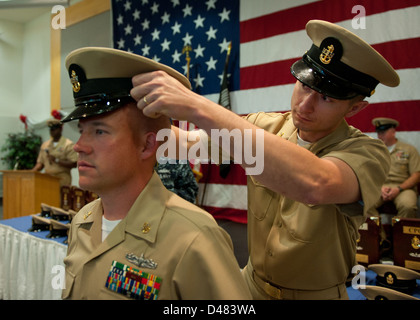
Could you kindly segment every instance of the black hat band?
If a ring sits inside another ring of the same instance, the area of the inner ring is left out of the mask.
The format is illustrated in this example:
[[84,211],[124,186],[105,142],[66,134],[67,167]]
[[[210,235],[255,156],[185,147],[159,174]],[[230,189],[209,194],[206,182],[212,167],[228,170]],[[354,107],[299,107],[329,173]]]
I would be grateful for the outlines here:
[[108,100],[118,98],[126,97],[130,96],[130,91],[132,88],[132,83],[131,78],[107,78],[103,79],[96,79],[86,80],[80,83],[80,90],[73,93],[76,106],[86,102],[87,103],[93,99],[97,100],[98,99]]
[[378,80],[364,73],[358,71],[343,63],[338,59],[332,59],[331,63],[321,65],[318,61],[320,61],[320,57],[322,54],[322,50],[313,44],[309,51],[303,56],[303,60],[312,68],[325,77],[331,82],[344,87],[351,91],[354,91],[362,95],[370,97],[373,93],[375,88],[379,82]]
[[396,125],[392,124],[384,124],[382,125],[376,126],[375,131],[376,129],[376,132],[384,131],[389,130],[387,129],[394,127],[395,129]]
[[414,289],[415,289],[416,285],[416,279],[406,280],[401,280],[396,277],[392,272],[387,272],[383,276],[377,275],[376,280],[378,285],[384,287],[402,292],[404,293],[411,294]]

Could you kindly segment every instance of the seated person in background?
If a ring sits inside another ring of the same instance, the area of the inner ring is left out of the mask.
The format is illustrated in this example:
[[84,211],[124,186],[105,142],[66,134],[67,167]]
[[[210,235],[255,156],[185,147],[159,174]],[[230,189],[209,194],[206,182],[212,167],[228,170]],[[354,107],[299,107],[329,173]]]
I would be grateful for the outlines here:
[[165,300],[192,299],[252,299],[233,252],[231,239],[226,232],[217,225],[211,215],[166,189],[154,169],[157,159],[156,153],[160,143],[156,140],[158,130],[171,127],[169,118],[164,116],[153,119],[144,116],[130,95],[132,75],[148,71],[164,70],[189,88],[189,81],[171,68],[134,54],[109,48],[83,48],[72,52],[65,60],[73,86],[76,109],[65,118],[63,122],[79,119],[78,125],[81,135],[74,148],[78,153],[79,185],[98,194],[100,198],[83,207],[72,221],[69,234],[68,254],[64,261],[66,269],[66,286],[63,292],[63,298],[76,299],[161,299]]
[[383,141],[388,148],[391,158],[391,167],[387,179],[382,187],[381,198],[376,207],[378,208],[386,202],[391,201],[395,204],[399,217],[412,218],[416,218],[418,194],[417,186],[420,182],[420,157],[418,152],[415,147],[409,144],[399,141],[396,136],[396,129],[400,122],[390,118],[376,118],[372,120],[379,139]]

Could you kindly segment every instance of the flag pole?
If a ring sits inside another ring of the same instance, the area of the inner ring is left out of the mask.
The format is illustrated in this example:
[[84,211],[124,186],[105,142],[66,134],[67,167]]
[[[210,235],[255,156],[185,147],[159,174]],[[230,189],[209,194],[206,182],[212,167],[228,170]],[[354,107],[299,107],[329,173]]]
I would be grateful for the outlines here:
[[[201,171],[201,164],[199,159],[194,159],[194,164],[192,170],[194,174],[196,181],[199,182],[203,175]],[[188,52],[192,51],[192,50],[191,46],[187,45],[183,47],[182,54],[186,54],[187,68],[186,76],[189,81],[190,67],[191,58]],[[187,131],[189,131],[188,124],[189,123],[185,122],[185,128],[181,128]]]
[[187,74],[186,74],[188,81],[189,79],[190,65],[191,57],[189,56],[189,52],[192,51],[192,50],[191,46],[187,45],[183,47],[182,54],[186,54],[187,68]]
[[[218,103],[227,109],[231,110],[231,106],[230,95],[228,88],[228,79],[227,79],[229,60],[231,49],[232,42],[230,42],[228,48],[225,63],[223,77],[222,81],[220,94]],[[226,178],[228,174],[230,171],[230,166],[232,162],[230,160],[230,163],[221,163],[219,166],[219,173],[222,178]]]
[[219,104],[228,109],[231,110],[230,95],[229,96],[228,83],[228,79],[227,79],[229,59],[231,51],[231,48],[232,42],[230,42],[228,48],[225,63],[223,76],[219,98]]

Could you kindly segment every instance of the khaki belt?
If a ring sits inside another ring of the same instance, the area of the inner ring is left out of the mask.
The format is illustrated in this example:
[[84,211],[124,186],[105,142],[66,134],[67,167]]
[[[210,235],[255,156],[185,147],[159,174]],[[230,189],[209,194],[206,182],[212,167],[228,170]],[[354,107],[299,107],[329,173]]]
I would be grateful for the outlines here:
[[348,299],[347,296],[345,284],[338,285],[333,287],[321,290],[306,290],[288,289],[275,286],[261,279],[256,275],[255,271],[253,271],[252,274],[254,280],[259,287],[267,294],[271,297],[279,300],[283,299],[292,300],[316,300],[339,299]]

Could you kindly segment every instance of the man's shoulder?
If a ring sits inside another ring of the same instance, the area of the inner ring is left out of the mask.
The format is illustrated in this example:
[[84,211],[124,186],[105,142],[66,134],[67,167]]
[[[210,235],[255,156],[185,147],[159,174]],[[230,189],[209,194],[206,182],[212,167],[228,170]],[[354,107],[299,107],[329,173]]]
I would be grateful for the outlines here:
[[85,222],[96,210],[102,210],[101,207],[101,199],[97,199],[92,201],[88,203],[80,209],[74,217],[72,222],[77,223]]
[[67,146],[68,145],[74,145],[74,142],[70,139],[63,136],[61,136],[60,141],[63,144]]
[[170,217],[176,219],[183,220],[184,223],[188,223],[194,225],[199,228],[206,226],[217,227],[217,223],[211,214],[195,205],[175,194],[173,194],[169,199],[166,204],[166,208]]
[[403,149],[409,151],[409,152],[413,152],[418,153],[418,150],[411,144],[398,140],[396,147],[399,149]]
[[272,132],[276,132],[280,130],[283,126],[291,120],[291,113],[289,112],[284,113],[278,112],[259,112],[257,113],[248,114],[248,115],[244,117],[247,121],[267,131]]

